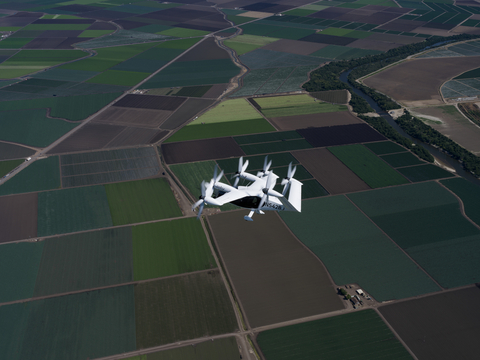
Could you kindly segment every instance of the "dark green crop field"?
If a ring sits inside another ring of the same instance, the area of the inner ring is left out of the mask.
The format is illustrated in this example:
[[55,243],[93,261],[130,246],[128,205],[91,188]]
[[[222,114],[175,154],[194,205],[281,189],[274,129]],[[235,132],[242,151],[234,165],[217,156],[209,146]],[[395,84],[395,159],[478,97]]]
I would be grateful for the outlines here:
[[412,359],[411,356],[380,317],[374,310],[367,310],[300,324],[265,331],[260,333],[256,339],[267,360],[288,360],[299,359],[306,360],[327,359],[332,360],[349,358],[353,355],[356,360],[366,360],[378,358],[401,359]]
[[393,153],[404,152],[407,150],[406,149],[395,143],[390,141],[383,141],[379,142],[369,143],[364,145],[376,154],[379,155],[391,154]]
[[[302,202],[302,214],[281,211],[280,215],[287,225],[299,239],[303,243],[322,260],[337,285],[357,283],[377,300],[382,301],[405,298],[440,290],[433,281],[422,271],[386,236],[344,196],[332,196]],[[376,193],[373,191],[359,193],[361,194]],[[356,271],[351,271],[353,265]]]
[[237,326],[234,312],[220,274],[216,269],[211,271],[176,277],[139,284],[135,286],[135,312],[137,348],[144,348],[167,344],[189,339],[232,332],[236,330]]
[[138,225],[132,228],[133,240],[133,257],[134,281],[142,280],[213,268],[216,264],[209,247],[201,223],[194,218],[186,218],[177,220],[160,222],[142,225]]
[[33,243],[24,242],[20,243],[2,245],[0,253],[0,287],[2,290],[0,293],[0,302],[7,302],[32,297],[43,248],[45,243],[41,242]]
[[21,193],[37,191],[57,189],[60,188],[60,178],[59,161],[58,156],[51,156],[45,159],[36,160],[26,168],[9,180],[0,186],[0,195],[4,195]]
[[46,239],[42,257],[35,286],[35,297],[101,287],[133,281],[131,231],[129,227],[103,230]]
[[467,217],[468,217],[478,225],[480,226],[480,188],[474,184],[464,179],[460,178],[453,178],[451,179],[443,180],[439,182],[446,187],[460,198],[463,203],[464,209]]
[[408,183],[408,180],[363,146],[358,144],[350,145],[332,147],[327,148],[358,176],[372,188],[376,188],[388,186],[397,185]]
[[412,153],[408,152],[402,152],[404,153],[388,154],[380,157],[394,168],[407,166],[416,165],[425,163]]
[[104,186],[91,186],[89,187],[83,187],[44,192],[38,193],[38,236],[54,235],[111,226],[113,225],[108,204],[106,192]]
[[113,225],[120,225],[129,224],[153,220],[182,216],[182,213],[175,198],[167,180],[163,178],[150,179],[110,184],[105,185],[106,194],[108,201],[112,217]]
[[17,160],[13,160],[1,161],[0,164],[0,177],[2,177],[7,174],[12,170],[25,161],[23,159],[19,159]]
[[435,165],[431,164],[426,164],[424,165],[420,165],[401,168],[397,170],[406,177],[413,182],[425,181],[443,178],[447,178],[455,176],[454,174]]

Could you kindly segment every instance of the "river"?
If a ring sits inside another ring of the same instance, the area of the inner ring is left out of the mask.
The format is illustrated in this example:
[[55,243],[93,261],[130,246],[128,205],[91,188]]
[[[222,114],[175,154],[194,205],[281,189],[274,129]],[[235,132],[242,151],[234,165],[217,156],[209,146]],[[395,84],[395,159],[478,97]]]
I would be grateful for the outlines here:
[[[402,130],[395,121],[386,111],[382,110],[372,98],[358,89],[351,87],[352,91],[366,100],[372,108],[392,126],[396,130],[403,136],[409,139],[418,146],[421,146],[428,150],[438,161],[451,168],[455,169],[457,174],[480,186],[480,180],[469,172],[465,171],[462,164],[445,153],[428,144],[422,142],[417,139],[413,138]],[[350,70],[340,74],[340,80],[345,83],[351,86],[348,81],[348,76],[351,70]]]

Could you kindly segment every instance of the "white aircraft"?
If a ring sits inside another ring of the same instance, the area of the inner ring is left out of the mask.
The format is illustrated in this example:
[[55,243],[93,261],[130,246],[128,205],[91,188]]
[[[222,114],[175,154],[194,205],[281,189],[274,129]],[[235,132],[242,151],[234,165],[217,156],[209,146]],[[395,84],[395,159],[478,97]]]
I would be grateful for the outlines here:
[[[200,206],[197,218],[200,218],[202,212],[205,205],[210,205],[221,206],[227,203],[231,203],[237,206],[250,209],[250,213],[243,218],[248,221],[253,221],[252,217],[254,213],[264,214],[264,211],[294,211],[301,212],[301,188],[303,184],[297,180],[293,178],[296,170],[296,166],[292,168],[292,163],[289,164],[287,177],[282,180],[281,185],[284,185],[282,193],[273,190],[279,177],[269,170],[272,161],[268,162],[268,155],[265,159],[263,169],[258,172],[256,176],[245,172],[249,163],[248,160],[243,163],[243,156],[239,160],[238,171],[232,176],[236,178],[233,186],[219,182],[223,175],[223,169],[217,177],[217,166],[215,168],[213,177],[208,184],[202,180],[201,187],[202,194],[199,200],[193,205],[192,210]],[[238,186],[240,178],[245,179],[251,182],[248,186]],[[285,197],[288,191],[288,199]]]

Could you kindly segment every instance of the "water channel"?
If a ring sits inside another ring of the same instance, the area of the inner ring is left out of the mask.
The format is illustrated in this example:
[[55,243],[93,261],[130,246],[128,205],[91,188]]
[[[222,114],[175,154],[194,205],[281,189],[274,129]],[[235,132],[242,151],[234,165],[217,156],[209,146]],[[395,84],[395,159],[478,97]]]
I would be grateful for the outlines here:
[[[372,98],[358,89],[351,87],[351,91],[352,91],[367,101],[371,107],[393,127],[397,131],[403,136],[409,139],[418,146],[422,146],[427,150],[441,163],[455,170],[457,174],[480,186],[480,180],[469,172],[465,171],[462,165],[456,160],[451,157],[447,154],[440,151],[434,147],[410,136],[401,129],[395,121],[386,111],[382,110]],[[340,80],[350,86],[347,78],[351,70],[344,72],[340,75]]]

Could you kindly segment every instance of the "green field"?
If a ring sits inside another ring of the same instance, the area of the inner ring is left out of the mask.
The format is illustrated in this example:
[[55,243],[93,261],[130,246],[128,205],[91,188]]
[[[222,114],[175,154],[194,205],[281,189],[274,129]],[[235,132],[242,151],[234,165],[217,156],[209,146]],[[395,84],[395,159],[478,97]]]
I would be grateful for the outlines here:
[[135,285],[135,312],[137,348],[141,349],[201,337],[234,332],[237,328],[234,312],[220,273],[216,270],[143,283]]
[[263,45],[252,44],[241,42],[237,42],[232,40],[228,40],[224,42],[226,46],[234,50],[237,54],[239,56],[254,50],[262,46]]
[[328,195],[328,193],[321,185],[318,181],[314,179],[309,179],[311,180],[306,180],[302,181],[303,186],[302,187],[302,197],[303,199],[307,199],[319,197]]
[[419,165],[408,167],[400,168],[397,170],[401,173],[411,181],[414,182],[426,181],[431,180],[443,178],[447,178],[455,176],[454,174],[435,165],[431,164],[427,164],[423,165]]
[[[34,39],[32,38],[15,38],[9,37],[5,39],[3,39],[0,43],[0,49],[19,49]],[[5,76],[6,72],[2,71],[0,67],[0,70],[1,78],[9,78]]]
[[[358,284],[378,301],[405,298],[440,290],[433,281],[421,270],[368,218],[364,215],[344,196],[331,196],[302,202],[302,214],[297,213],[281,212],[280,215],[287,225],[299,239],[324,263],[331,275],[335,284],[340,285],[352,283]],[[375,201],[370,199],[372,208],[377,205]],[[359,193],[364,194],[376,193],[376,191]],[[379,198],[379,202],[385,201]]]
[[23,159],[19,159],[17,160],[13,160],[1,161],[0,164],[0,177],[2,177],[7,174],[16,167],[24,162],[24,160]]
[[29,360],[46,359],[53,360],[98,358],[136,350],[135,334],[134,292],[132,286],[122,286],[114,288],[46,299],[0,307],[0,317],[2,321],[2,330],[0,330],[0,355],[1,359],[18,360]]
[[480,281],[480,274],[475,269],[479,260],[480,230],[465,218],[461,213],[459,203],[455,196],[436,182],[428,182],[416,184],[347,195],[369,218],[400,246],[434,278],[444,287],[449,288],[474,283]]
[[37,191],[57,189],[61,187],[60,180],[59,160],[57,156],[52,156],[45,159],[37,160],[32,163],[27,167],[12,178],[0,186],[0,195],[5,195],[14,194]]
[[38,236],[44,236],[60,234],[111,226],[113,225],[108,204],[106,192],[104,186],[91,186],[89,187],[81,187],[54,191],[40,192],[38,196]]
[[480,226],[480,188],[476,185],[463,178],[458,178],[456,177],[454,178],[440,181],[440,183],[446,187],[456,195],[460,198],[463,203],[464,209],[466,216]]
[[389,164],[394,168],[407,166],[416,165],[425,163],[412,153],[408,152],[403,152],[405,153],[390,154],[381,156],[381,158]]
[[332,153],[366,183],[372,188],[376,188],[395,185],[399,185],[409,183],[404,177],[362,145],[358,144],[353,145],[348,145],[333,147],[329,147],[328,150]]
[[189,48],[194,45],[202,39],[196,38],[187,38],[189,39],[173,40],[168,40],[160,43],[156,48],[176,49],[185,50]]
[[[101,109],[123,93],[118,92],[113,93],[93,94],[87,95],[69,96],[27,100],[4,101],[0,102],[0,111],[8,111],[29,109],[50,108],[50,116],[74,121],[83,120]],[[77,124],[65,123],[73,127]],[[3,112],[2,117],[9,115]],[[48,121],[56,120],[48,118]],[[27,118],[24,122],[29,122]],[[0,126],[7,126],[6,124]],[[42,113],[45,115],[45,111]]]
[[239,56],[263,46],[276,41],[280,39],[267,37],[262,36],[250,35],[245,34],[245,35],[236,36],[234,39],[225,41],[224,44],[229,47],[236,51]]
[[0,293],[0,303],[24,299],[32,297],[43,248],[45,243],[41,242],[36,243],[22,242],[23,243],[7,244],[2,245],[0,255],[0,286],[2,290]]
[[129,227],[103,230],[46,239],[41,244],[45,244],[39,267],[34,293],[35,297],[109,286],[133,281],[132,256],[132,233]]
[[[272,161],[272,168],[288,165],[291,161],[294,164],[298,164],[298,160],[289,153],[285,152],[286,153],[282,153],[272,154],[268,155],[268,159]],[[256,156],[249,156],[243,157],[244,161],[248,160],[249,164],[246,172],[256,173],[255,172],[262,169],[263,167],[265,156],[261,155]],[[228,159],[216,160],[221,169],[223,169],[227,174],[236,172],[238,169],[238,165],[239,161],[238,158],[230,158]]]
[[132,228],[133,240],[133,255],[134,281],[143,280],[208,269],[216,267],[216,265],[200,222],[194,218],[188,218],[179,220],[160,222],[143,225],[138,225]]
[[352,313],[285,327],[264,331],[257,336],[257,341],[266,359],[285,360],[300,359],[304,360],[323,359],[344,359],[353,358],[357,360],[364,360],[385,358],[398,360],[403,359],[412,359],[412,357],[377,313],[373,309]]
[[404,152],[407,150],[406,149],[399,145],[393,142],[389,141],[383,141],[379,142],[369,143],[364,145],[376,154],[379,155],[391,154],[393,153]]
[[174,195],[167,180],[163,178],[156,178],[150,179],[109,184],[105,185],[105,189],[113,223],[114,226],[148,221],[183,216]]
[[191,37],[204,36],[210,33],[209,31],[205,31],[192,29],[178,27],[174,27],[174,28],[169,29],[159,32],[158,33],[158,34],[163,35],[176,37],[183,38]]
[[193,345],[195,346],[185,346],[153,353],[149,353],[147,359],[147,355],[142,355],[125,359],[126,360],[203,360],[229,360],[240,359],[238,344],[234,337],[215,339],[215,341],[207,341]]
[[227,100],[222,102],[189,124],[189,126],[193,125],[227,122],[245,120],[252,120],[261,118],[261,116],[256,109],[251,106],[246,99],[235,99],[231,100]]
[[275,131],[275,128],[266,120],[262,118],[239,121],[232,121],[221,123],[215,123],[185,126],[164,142],[164,143],[211,138],[249,134]]
[[0,139],[3,140],[38,147],[45,147],[49,145],[66,133],[78,125],[61,120],[47,117],[45,109],[28,109],[26,110],[6,111],[0,112],[2,118],[0,122]]
[[137,84],[146,78],[151,73],[143,72],[126,71],[114,70],[108,70],[88,80],[87,82],[92,83],[107,84],[111,85],[128,86],[133,86]]

